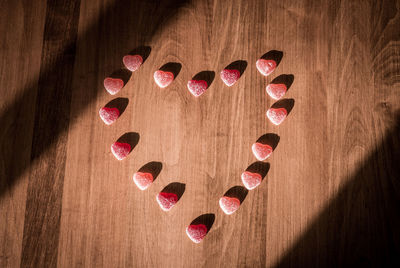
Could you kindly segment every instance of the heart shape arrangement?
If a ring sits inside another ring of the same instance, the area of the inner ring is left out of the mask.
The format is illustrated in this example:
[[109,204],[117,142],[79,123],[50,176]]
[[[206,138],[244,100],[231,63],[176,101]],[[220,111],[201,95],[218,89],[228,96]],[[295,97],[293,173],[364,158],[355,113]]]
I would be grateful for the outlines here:
[[196,224],[198,225],[191,224],[186,228],[186,232],[189,238],[195,243],[199,243],[203,240],[206,235],[208,231],[206,225],[202,224]]
[[220,198],[219,203],[220,206],[224,213],[228,215],[233,214],[240,206],[240,201],[238,198],[234,197],[233,197],[224,196]]
[[286,109],[284,108],[269,108],[266,114],[268,118],[272,123],[276,125],[280,125],[285,119],[288,113]]
[[147,172],[136,172],[133,176],[133,180],[137,187],[141,190],[145,190],[152,184],[154,179],[152,174]]
[[225,69],[221,71],[220,76],[222,80],[226,85],[230,87],[231,86],[240,78],[240,73],[238,70],[234,69]]
[[143,60],[142,56],[138,55],[127,55],[123,57],[123,62],[125,66],[129,71],[133,72],[139,69],[143,62]]
[[111,145],[111,150],[113,154],[118,160],[122,160],[128,156],[131,150],[131,145],[128,143],[127,143],[116,142]]
[[[200,243],[208,233],[212,225],[207,225],[194,221],[186,228],[186,235],[195,243]],[[173,192],[168,192],[167,187],[156,196],[157,203],[163,211],[168,211],[176,205],[181,195]],[[225,214],[230,215],[237,211],[244,199],[233,196],[227,193],[219,199],[219,205],[221,209]],[[265,175],[251,169],[251,171],[247,170],[241,174],[241,179],[242,183],[247,190],[252,190],[260,185]],[[137,187],[142,191],[148,189],[153,182],[158,173],[154,175],[150,172],[143,172],[139,171],[133,174],[133,180]],[[269,158],[274,150],[271,145],[266,143],[257,141],[252,146],[252,151],[255,157],[259,161],[264,161]],[[273,105],[266,113],[268,119],[275,125],[280,125],[288,115],[288,111],[284,108],[276,107]],[[128,156],[132,149],[131,144],[117,141],[111,145],[111,152],[118,160],[122,160]],[[161,88],[165,88],[169,86],[175,78],[173,73],[168,71],[158,70],[154,72],[153,77],[157,85]],[[104,123],[108,125],[112,124],[120,117],[120,113],[119,109],[112,107],[104,107],[99,110],[99,114]],[[256,61],[256,67],[263,76],[268,76],[277,68],[277,62],[273,59],[266,59],[262,58]],[[193,80],[188,80],[187,87],[190,93],[195,97],[201,96],[207,89],[209,85],[205,80]],[[268,95],[275,100],[281,99],[287,93],[287,85],[278,83],[270,83],[266,88]],[[226,68],[220,72],[221,79],[228,87],[232,86],[237,82],[241,75],[239,70]],[[124,82],[122,79],[109,77],[104,80],[104,88],[112,95],[117,94],[124,86]],[[127,55],[123,57],[123,63],[127,69],[133,72],[140,68],[143,63],[143,57],[139,55]]]
[[156,198],[158,203],[162,210],[167,211],[168,211],[178,202],[178,198],[177,194],[174,193],[160,192],[157,196]]
[[258,173],[254,173],[247,171],[246,171],[242,173],[241,178],[243,185],[249,190],[255,189],[260,184],[262,180],[262,176]]
[[287,90],[287,88],[285,84],[274,84],[270,83],[272,84],[267,85],[266,90],[269,96],[274,99],[277,100],[281,99],[285,94]]
[[156,83],[160,88],[164,88],[170,85],[174,79],[174,76],[172,72],[157,70],[154,74],[154,76],[153,76]]
[[207,90],[208,86],[207,82],[203,80],[189,80],[187,84],[187,87],[190,92],[193,96],[198,97],[204,93]]
[[115,122],[118,118],[120,114],[119,110],[116,108],[112,108],[104,107],[99,110],[99,114],[101,118],[105,124],[110,125]]
[[114,95],[118,93],[124,86],[124,82],[122,79],[118,78],[113,78],[107,77],[104,81],[104,85],[105,89],[110,93],[108,94]]

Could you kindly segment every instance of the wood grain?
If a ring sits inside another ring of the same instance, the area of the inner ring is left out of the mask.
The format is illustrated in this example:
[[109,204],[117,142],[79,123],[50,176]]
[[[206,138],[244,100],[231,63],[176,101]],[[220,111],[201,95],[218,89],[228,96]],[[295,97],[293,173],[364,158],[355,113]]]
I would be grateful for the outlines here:
[[[400,66],[400,1],[239,1],[105,1],[57,1],[25,5],[20,9],[10,3],[5,8],[17,10],[1,19],[0,32],[7,36],[2,46],[1,81],[0,121],[5,128],[0,132],[2,139],[0,208],[1,266],[118,267],[293,267],[394,266],[399,263],[400,235],[397,227],[400,222],[399,150]],[[218,201],[230,188],[241,184],[240,174],[256,161],[251,151],[251,145],[266,132],[279,135],[279,143],[268,162],[271,168],[259,187],[248,192],[239,210],[229,217],[218,208]],[[279,75],[293,75],[293,82],[285,97],[295,103],[283,125],[274,126],[265,118],[265,111],[275,103],[265,92],[265,86]],[[115,96],[109,95],[102,86],[103,79],[122,67],[122,56],[142,45],[151,47],[150,54],[140,69],[132,74],[126,86]],[[201,214],[213,214],[215,219],[207,236],[200,244],[193,244],[185,234],[185,227]],[[160,209],[154,197],[169,183],[184,183],[184,191],[177,205],[166,213]],[[132,181],[132,174],[151,161],[162,162],[161,171],[149,189],[141,192]],[[110,145],[125,133],[139,133],[138,144],[126,159],[118,162],[110,152]],[[126,98],[128,103],[121,117],[112,126],[106,126],[98,117],[98,110],[115,98]],[[265,79],[255,68],[255,61],[270,50],[282,51],[283,57],[275,72]],[[153,80],[153,73],[167,63],[179,63],[181,67],[174,82],[167,89],[159,89]],[[202,71],[213,72],[214,78],[206,93],[195,99],[186,88],[187,81]],[[222,69],[238,59],[247,63],[240,80],[232,87],[225,87],[218,74]],[[6,26],[8,20],[14,20],[18,30],[12,33]],[[9,70],[6,65],[16,54],[20,57]],[[25,57],[40,63],[30,65],[23,61]],[[14,50],[6,49],[12,43],[18,44]],[[23,79],[18,78],[17,69],[25,75]],[[36,34],[24,35],[28,28]],[[25,48],[32,43],[32,52]]]

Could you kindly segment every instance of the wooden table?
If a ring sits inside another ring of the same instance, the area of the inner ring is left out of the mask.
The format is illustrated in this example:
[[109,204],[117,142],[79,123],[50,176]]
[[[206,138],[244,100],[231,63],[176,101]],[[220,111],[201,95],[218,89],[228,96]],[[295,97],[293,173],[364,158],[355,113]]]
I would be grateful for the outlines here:
[[[400,265],[400,9],[400,1],[264,1],[260,0],[180,1],[99,0],[15,1],[1,1],[0,32],[1,39],[0,60],[0,267],[340,267],[357,265],[379,267]],[[240,174],[256,161],[250,146],[265,133],[276,133],[281,139],[269,160],[270,169],[259,187],[248,192],[238,211],[228,216],[219,209],[218,200],[229,188],[241,185]],[[293,75],[294,81],[284,98],[294,101],[294,108],[279,127],[268,122],[264,112],[276,102],[266,94],[265,86],[281,74]],[[126,86],[114,97],[103,88],[103,79],[122,67],[122,57],[139,46],[149,46],[151,51],[141,68],[132,74]],[[184,192],[177,205],[167,212],[161,210],[154,198],[164,187],[173,182],[184,183]],[[150,188],[141,192],[132,181],[132,174],[151,161],[162,163],[161,172]],[[185,228],[202,213],[215,218],[209,233],[200,244],[193,244],[185,234]],[[125,160],[117,161],[110,152],[110,145],[122,135],[130,132],[139,133],[139,143]],[[117,97],[129,102],[122,116],[108,127],[99,119],[98,110]],[[195,99],[186,88],[187,81],[201,71],[212,71],[215,76],[207,92]],[[180,71],[174,82],[165,89],[158,88],[153,80],[153,72],[168,62],[179,63]],[[276,70],[266,78],[257,71],[255,63],[264,53],[272,50],[282,51],[283,56]],[[236,60],[245,61],[246,68],[238,82],[232,87],[225,86],[219,76],[220,70]]]

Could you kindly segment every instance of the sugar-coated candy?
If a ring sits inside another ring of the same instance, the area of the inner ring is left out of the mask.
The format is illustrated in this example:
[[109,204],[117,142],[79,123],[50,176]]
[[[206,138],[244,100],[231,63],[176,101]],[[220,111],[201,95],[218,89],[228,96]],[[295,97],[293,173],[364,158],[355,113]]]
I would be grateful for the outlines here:
[[169,211],[178,201],[178,196],[174,193],[160,192],[157,196],[156,198],[159,205],[160,205],[161,209],[165,211]]
[[160,88],[164,88],[171,84],[174,79],[174,76],[172,72],[157,70],[154,74],[154,76],[153,76],[156,83]]
[[258,59],[256,63],[256,66],[258,70],[262,75],[267,76],[272,73],[275,69],[277,64],[276,61],[269,59],[270,60],[264,59]]
[[252,145],[252,151],[257,160],[262,161],[266,160],[271,154],[272,154],[273,150],[271,146],[267,144],[264,144],[257,142]]
[[225,69],[221,71],[220,75],[222,80],[226,85],[230,87],[231,86],[240,78],[240,73],[238,70],[234,69]]
[[220,206],[224,213],[228,215],[232,214],[238,209],[240,205],[240,201],[238,198],[234,197],[232,197],[224,196],[220,198],[219,203]]
[[246,171],[242,173],[241,178],[242,181],[244,186],[249,190],[251,190],[255,188],[260,184],[262,180],[262,176],[261,175],[257,173],[253,173],[248,171]]
[[[136,172],[133,176],[133,180],[136,185],[140,190],[144,190],[146,189],[152,184],[153,180],[153,176],[151,173],[143,172]],[[157,199],[158,201],[158,196]]]
[[276,125],[280,125],[283,122],[287,115],[287,110],[284,108],[269,108],[266,114],[268,118],[272,123]]
[[208,85],[206,81],[202,80],[189,80],[187,86],[189,91],[196,97],[198,97],[204,93],[207,89]]
[[104,86],[106,90],[107,90],[109,94],[114,95],[118,93],[124,86],[124,83],[122,79],[118,78],[113,78],[107,77],[104,81]]
[[119,110],[116,108],[115,108],[104,107],[99,110],[100,119],[101,118],[105,124],[110,125],[114,122],[116,121],[120,114]]
[[274,98],[272,99],[278,100],[282,98],[285,94],[287,90],[287,88],[285,84],[269,84],[268,86],[267,84],[266,90],[270,97]]
[[127,157],[131,150],[131,148],[130,144],[126,143],[125,143],[116,142],[111,145],[111,150],[113,154],[118,160],[122,160]]
[[136,71],[141,66],[143,62],[143,58],[139,55],[127,55],[123,57],[123,62],[126,68],[132,72]]
[[191,240],[195,243],[199,243],[203,240],[206,235],[208,230],[207,229],[206,225],[202,224],[196,224],[198,225],[190,224],[186,229],[186,233]]

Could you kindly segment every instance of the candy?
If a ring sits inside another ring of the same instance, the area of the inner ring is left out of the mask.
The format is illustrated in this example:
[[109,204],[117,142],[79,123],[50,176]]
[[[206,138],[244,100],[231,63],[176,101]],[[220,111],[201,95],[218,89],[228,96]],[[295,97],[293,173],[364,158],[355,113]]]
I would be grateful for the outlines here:
[[272,123],[276,125],[280,125],[283,122],[287,115],[288,114],[286,109],[284,108],[269,108],[266,114],[268,118]]
[[275,69],[277,64],[276,61],[272,60],[260,59],[256,61],[256,66],[258,70],[262,75],[267,76],[272,73]]
[[187,85],[188,89],[195,97],[199,97],[201,95],[206,91],[208,86],[206,81],[202,80],[190,80]]
[[127,55],[123,57],[123,62],[126,68],[132,72],[136,71],[141,65],[143,62],[143,58],[139,55]]
[[127,157],[131,150],[131,148],[130,144],[126,143],[125,143],[116,142],[111,145],[111,150],[113,154],[118,160],[122,160]]
[[221,71],[220,75],[222,80],[226,85],[230,87],[231,86],[240,78],[240,73],[238,70],[234,69],[225,69]]
[[266,160],[271,154],[272,154],[273,150],[271,146],[267,144],[264,144],[257,142],[252,145],[252,151],[255,157],[260,161]]
[[104,122],[105,124],[110,125],[114,122],[116,121],[120,114],[119,110],[116,108],[112,108],[104,107],[99,110],[100,119],[101,118]]
[[274,99],[277,100],[281,99],[283,97],[287,90],[287,88],[285,84],[269,84],[268,86],[267,84],[266,90],[269,95],[270,96]]
[[186,233],[191,240],[195,243],[199,243],[203,240],[206,235],[208,230],[207,229],[206,225],[202,224],[197,224],[199,225],[190,224],[186,229]]
[[262,180],[262,176],[261,175],[257,173],[253,173],[248,171],[246,171],[242,173],[241,178],[244,186],[249,190],[251,190],[255,188],[260,184]]
[[164,88],[171,84],[174,79],[174,76],[172,72],[157,70],[154,74],[154,79],[156,83],[160,88]]
[[104,81],[104,86],[106,90],[107,90],[109,94],[114,95],[116,94],[123,88],[124,84],[123,80],[119,78],[113,78],[107,77]]
[[238,198],[232,197],[224,196],[220,198],[219,203],[219,204],[221,208],[225,214],[229,215],[235,212],[239,207],[240,206],[240,202]]
[[[153,176],[151,173],[143,172],[136,172],[133,176],[133,180],[137,186],[140,190],[144,190],[148,188],[151,185],[153,181]],[[157,199],[158,201],[158,196]]]
[[178,197],[175,193],[160,192],[157,196],[156,198],[158,203],[163,210],[165,211],[169,211],[178,201]]

